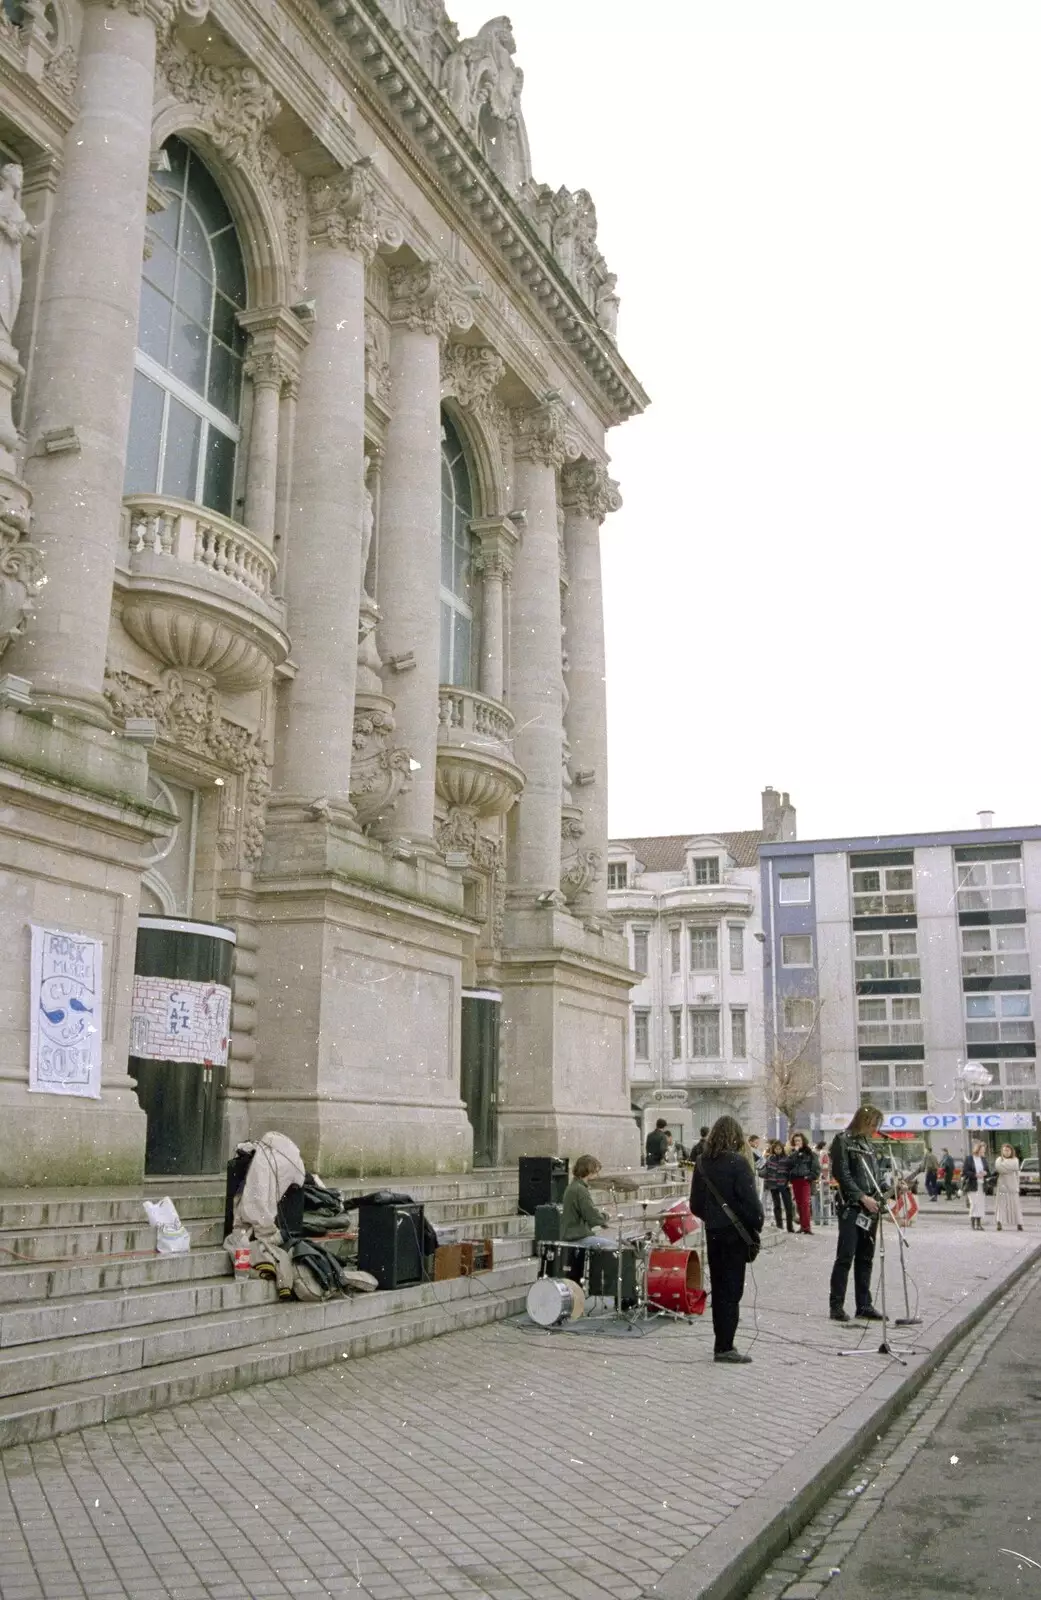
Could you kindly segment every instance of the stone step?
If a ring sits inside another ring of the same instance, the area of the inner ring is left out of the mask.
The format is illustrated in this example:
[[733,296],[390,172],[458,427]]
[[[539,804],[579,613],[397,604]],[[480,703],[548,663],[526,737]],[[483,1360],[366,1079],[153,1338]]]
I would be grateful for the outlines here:
[[[23,1233],[17,1230],[0,1230],[0,1260],[10,1265],[22,1265],[34,1262],[76,1262],[98,1256],[124,1256],[155,1252],[156,1230],[143,1219],[135,1224],[124,1224],[111,1227],[88,1224],[73,1227],[49,1228]],[[196,1247],[223,1243],[223,1216],[204,1219],[193,1219],[189,1225],[192,1242]]]
[[91,1225],[99,1226],[134,1225],[145,1221],[144,1201],[161,1199],[169,1192],[183,1221],[188,1222],[197,1218],[211,1218],[223,1213],[223,1192],[193,1190],[177,1193],[164,1189],[154,1194],[135,1190],[106,1192],[68,1191],[63,1198],[60,1193],[15,1199],[8,1198],[10,1190],[0,1197],[0,1232],[24,1232]]
[[41,1262],[34,1265],[10,1265],[0,1268],[0,1306],[95,1294],[102,1291],[125,1292],[142,1287],[181,1283],[231,1272],[231,1264],[223,1247],[193,1249],[185,1255],[159,1256],[154,1251],[125,1259],[100,1257],[79,1263],[57,1265]]
[[[524,1308],[528,1288],[537,1270],[535,1261],[525,1259],[477,1276],[388,1293],[308,1305],[297,1302],[276,1304],[250,1325],[257,1342],[222,1349],[217,1319],[196,1318],[182,1330],[175,1324],[154,1331],[148,1353],[181,1351],[179,1358],[144,1363],[145,1339],[112,1336],[106,1353],[103,1339],[84,1344],[81,1366],[51,1367],[52,1375],[67,1380],[33,1392],[7,1393],[0,1401],[0,1448],[41,1440],[100,1422],[273,1379],[516,1314]],[[45,1373],[49,1350],[38,1351],[37,1376]],[[199,1351],[208,1343],[218,1348],[186,1357],[187,1345]],[[231,1317],[242,1329],[250,1313]],[[57,1341],[67,1356],[75,1344]],[[134,1345],[143,1359],[134,1362]],[[83,1366],[91,1367],[92,1375],[84,1377]]]

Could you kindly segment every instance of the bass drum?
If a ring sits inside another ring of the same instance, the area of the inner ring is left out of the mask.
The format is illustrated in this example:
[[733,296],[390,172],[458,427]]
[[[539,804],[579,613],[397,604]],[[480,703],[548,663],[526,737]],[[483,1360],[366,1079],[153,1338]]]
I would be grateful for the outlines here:
[[678,1244],[687,1236],[698,1230],[699,1222],[693,1215],[688,1200],[680,1200],[669,1207],[661,1216],[661,1230],[672,1244]]
[[674,1248],[662,1248],[651,1252],[648,1263],[647,1278],[647,1299],[652,1304],[683,1315],[700,1315],[704,1312],[706,1296],[701,1287],[701,1267],[697,1251]]
[[584,1315],[585,1297],[581,1286],[572,1280],[544,1277],[535,1281],[529,1290],[526,1303],[528,1314],[532,1321],[545,1328],[552,1328]]

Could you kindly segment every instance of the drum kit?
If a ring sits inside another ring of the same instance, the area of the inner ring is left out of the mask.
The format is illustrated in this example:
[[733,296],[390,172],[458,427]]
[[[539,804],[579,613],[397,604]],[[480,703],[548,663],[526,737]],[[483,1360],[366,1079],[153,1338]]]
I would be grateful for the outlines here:
[[527,1313],[532,1321],[545,1329],[556,1328],[594,1314],[593,1307],[597,1300],[609,1302],[598,1314],[622,1318],[630,1324],[667,1316],[682,1321],[705,1312],[706,1292],[702,1287],[701,1230],[686,1200],[679,1200],[655,1218],[648,1218],[648,1203],[643,1204],[643,1217],[634,1232],[625,1232],[620,1218],[616,1242],[608,1249],[539,1240],[540,1272],[527,1297]]

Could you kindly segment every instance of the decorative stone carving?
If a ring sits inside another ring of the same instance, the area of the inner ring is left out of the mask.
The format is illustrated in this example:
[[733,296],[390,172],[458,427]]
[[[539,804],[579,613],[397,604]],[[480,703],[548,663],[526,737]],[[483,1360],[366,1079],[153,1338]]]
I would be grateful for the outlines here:
[[395,729],[392,702],[378,693],[367,693],[360,691],[356,694],[353,727],[350,799],[363,830],[385,822],[395,808],[398,798],[411,787],[410,755],[406,749],[391,747],[390,741]]
[[40,551],[28,541],[29,522],[28,493],[16,481],[0,479],[0,557],[0,657],[14,638],[22,633],[34,599],[45,582],[43,559]]
[[479,416],[486,415],[491,411],[488,403],[494,390],[505,374],[506,366],[501,356],[490,346],[471,346],[455,342],[446,345],[442,353],[441,366],[442,398],[455,398],[461,406]]
[[557,469],[562,467],[567,455],[567,409],[561,401],[553,400],[532,408],[517,408],[512,411],[514,451],[517,455]]
[[200,57],[176,40],[163,45],[159,53],[158,67],[175,99],[196,109],[203,130],[213,145],[232,166],[244,168],[258,164],[260,137],[281,108],[279,98],[253,65],[218,67],[204,65]]
[[608,273],[595,291],[595,311],[600,327],[613,338],[616,337],[620,302],[617,292],[617,276],[613,273]]
[[21,204],[23,169],[18,163],[6,163],[0,170],[0,335],[8,346],[12,345],[14,327],[22,293],[22,248],[25,242],[35,237],[36,229],[28,220]]
[[607,515],[620,509],[622,501],[618,485],[609,475],[605,465],[585,458],[566,464],[561,476],[561,499],[565,508],[602,523]]
[[389,336],[385,323],[375,315],[367,313],[365,319],[366,388],[368,393],[385,409],[389,409],[391,402],[391,384],[389,354]]
[[433,68],[433,37],[438,28],[449,24],[442,0],[380,0],[381,6],[391,23],[408,40],[429,74]]
[[158,685],[150,685],[124,672],[106,675],[104,692],[115,719],[122,723],[128,718],[149,718],[157,721],[160,739],[182,752],[201,758],[238,779],[233,791],[222,795],[222,817],[218,819],[218,842],[222,855],[234,855],[243,868],[252,869],[259,862],[263,846],[266,802],[270,787],[270,767],[260,736],[222,717],[218,692],[211,686],[193,680],[172,669],[162,671]]
[[463,40],[445,62],[441,82],[442,91],[462,125],[476,138],[501,181],[514,194],[531,178],[528,144],[520,103],[524,77],[512,58],[517,48],[509,19],[502,15],[487,22],[473,38]]
[[64,97],[70,100],[74,98],[78,79],[78,63],[76,53],[71,45],[67,45],[64,49],[48,58],[43,69],[43,79],[51,88]]
[[299,284],[302,272],[304,235],[307,215],[306,181],[289,159],[278,148],[269,134],[259,140],[256,152],[259,169],[282,225],[293,283]]
[[371,156],[360,160],[333,178],[315,178],[308,186],[310,239],[313,246],[345,249],[361,256],[368,263],[374,257],[379,242]]
[[468,857],[469,866],[484,876],[491,890],[489,907],[487,896],[482,896],[478,904],[478,915],[488,923],[492,946],[499,947],[503,939],[505,904],[505,846],[501,835],[493,838],[481,833],[476,816],[466,808],[450,807],[446,817],[435,824],[435,844],[443,854]]
[[446,267],[439,261],[392,268],[389,281],[391,321],[410,330],[435,335],[443,341],[447,340],[453,327],[465,332],[472,326],[474,318],[472,307],[456,287]]
[[561,818],[561,892],[569,905],[587,893],[599,874],[602,864],[602,852],[595,850],[582,850],[579,842],[584,834],[583,811],[565,802]]
[[278,351],[271,349],[253,349],[243,364],[244,375],[250,379],[255,387],[270,387],[282,392],[285,387],[296,380],[298,376],[298,367]]

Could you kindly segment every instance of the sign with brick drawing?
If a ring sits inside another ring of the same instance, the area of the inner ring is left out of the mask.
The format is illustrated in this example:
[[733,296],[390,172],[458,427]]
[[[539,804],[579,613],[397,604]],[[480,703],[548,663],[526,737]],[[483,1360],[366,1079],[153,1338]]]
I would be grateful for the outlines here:
[[31,1091],[94,1098],[101,1098],[102,1031],[102,940],[31,924],[30,1039],[29,1087]]
[[180,980],[154,976],[135,975],[133,988],[130,1053],[137,1058],[197,1063],[209,1066],[225,1065],[227,1061],[231,990],[226,986],[207,981]]

